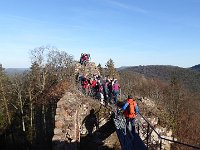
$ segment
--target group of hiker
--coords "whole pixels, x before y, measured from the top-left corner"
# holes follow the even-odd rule
[[[82,90],[83,93],[90,96],[94,97],[96,99],[100,100],[100,103],[103,104],[107,105],[110,103],[112,103],[117,104],[118,100],[118,96],[120,91],[120,86],[117,79],[106,79],[108,78],[103,79],[98,75],[93,75],[93,77],[91,78],[87,78],[84,76],[79,76],[79,80],[81,84]],[[136,99],[134,98],[130,95],[128,95],[128,97],[125,103],[121,109],[120,110],[124,115],[126,119],[126,122],[127,126],[134,135],[135,133],[135,119],[138,113],[138,106],[136,102]]]
[[[77,79],[77,81],[81,83],[82,92],[86,95],[88,95],[93,97],[96,99],[100,100],[101,104],[105,104],[106,105],[114,103],[117,104],[118,100],[118,97],[121,92],[120,85],[118,82],[118,80],[114,78],[109,78],[105,77],[104,79],[99,75],[91,75],[93,76],[88,78],[87,76],[81,75],[78,74]],[[128,97],[125,103],[121,109],[120,107],[120,110],[124,115],[126,119],[126,122],[127,126],[130,130],[133,135],[135,134],[135,119],[138,113],[138,106],[136,102],[136,99],[134,98],[130,95],[128,95]],[[88,62],[90,57],[90,54],[82,53],[81,55],[80,62],[82,66],[84,64],[86,67],[86,62]]]
[[[84,64],[86,67],[86,63],[89,61],[90,57],[90,54],[82,53],[81,52],[80,63],[82,66]]]
[[[105,78],[104,79],[100,76],[98,75],[94,75],[90,78],[88,78],[84,76],[79,76],[79,80],[81,84],[82,90],[84,94],[91,96],[101,101],[101,104],[116,103],[117,103],[118,99],[118,95],[120,94],[120,86],[117,79],[111,78],[113,79]]]

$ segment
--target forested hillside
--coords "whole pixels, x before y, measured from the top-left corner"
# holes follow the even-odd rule
[[[5,68],[5,73],[9,75],[21,74],[25,71],[30,69],[29,68]]]
[[[196,65],[190,68],[191,69],[197,71],[199,71],[200,73],[200,64]]]
[[[183,68],[178,67],[174,66],[149,65],[150,66],[142,66],[128,67],[120,71],[130,71],[139,73],[145,76],[145,77],[149,77],[159,79],[169,84],[172,78],[176,78],[183,86],[191,92],[196,92],[200,91],[200,72],[198,72],[194,70]]]

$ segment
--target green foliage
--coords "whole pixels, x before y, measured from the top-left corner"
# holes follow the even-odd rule
[[[114,61],[111,59],[109,59],[106,64],[106,76],[110,77],[111,78],[115,78],[119,79],[119,76],[114,64]]]

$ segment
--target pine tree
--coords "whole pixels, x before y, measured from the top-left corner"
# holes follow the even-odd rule
[[[110,78],[117,78],[118,80],[119,76],[119,75],[116,69],[115,68],[114,61],[111,59],[109,59],[106,64],[106,76],[108,76]]]

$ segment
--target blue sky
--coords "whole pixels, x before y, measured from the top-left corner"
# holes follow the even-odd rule
[[[200,0],[110,0],[0,0],[0,62],[5,68],[12,67],[30,67],[31,63],[30,58],[30,50],[37,47],[49,45],[65,51],[69,54],[73,55],[77,61],[81,53],[84,52],[91,54],[92,61],[105,65],[109,58],[113,59],[116,67],[125,66],[150,65],[171,65],[183,67],[190,67],[200,63]]]

